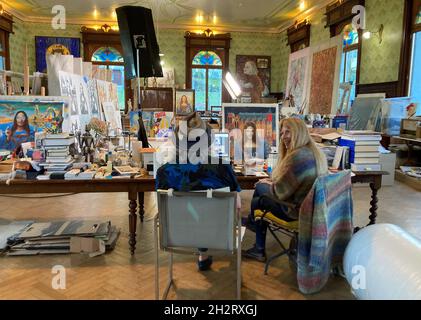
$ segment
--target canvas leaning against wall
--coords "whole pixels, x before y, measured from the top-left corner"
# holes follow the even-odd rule
[[[308,89],[310,69],[310,59],[311,49],[307,48],[296,52],[292,53],[289,58],[289,64],[287,84],[286,92],[286,96],[289,100],[289,107],[295,108],[298,113],[303,112],[308,103]]]
[[[339,93],[339,82],[342,51],[342,43],[343,39],[340,35],[318,46],[312,47],[311,78],[309,105],[309,112],[313,114],[320,114],[324,115],[333,113],[337,106],[337,101]]]
[[[64,126],[66,108],[64,102],[45,102],[25,101],[23,99],[20,101],[16,100],[0,101],[0,149],[2,149],[14,152],[22,143],[35,141],[35,133],[39,132],[62,133]]]

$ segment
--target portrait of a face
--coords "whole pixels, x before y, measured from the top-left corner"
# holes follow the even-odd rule
[[[194,91],[192,90],[177,90],[176,93],[176,114],[179,115],[187,115],[195,111],[194,102]]]

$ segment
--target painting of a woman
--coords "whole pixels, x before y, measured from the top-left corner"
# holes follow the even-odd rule
[[[177,90],[176,93],[176,115],[181,116],[189,115],[195,111],[194,103],[194,91],[192,90]]]
[[[31,141],[34,141],[34,130],[30,127],[28,118],[27,114],[23,111],[18,111],[14,118],[12,127],[8,127],[5,133],[0,138],[0,147],[10,151],[14,151],[23,143]]]

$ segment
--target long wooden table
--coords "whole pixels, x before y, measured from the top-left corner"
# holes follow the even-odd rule
[[[3,181],[0,182],[0,194],[35,194],[80,193],[107,193],[124,192],[128,194],[129,206],[129,243],[131,254],[134,254],[136,246],[137,212],[139,201],[139,209],[138,213],[141,221],[143,222],[144,216],[144,192],[155,192],[155,180],[151,177],[131,179],[79,180],[51,180],[43,181],[21,180],[14,180],[7,184]],[[369,221],[369,225],[376,223],[378,198],[377,193],[381,186],[382,175],[388,174],[384,172],[362,172],[357,174],[352,179],[352,183],[369,183],[372,191],[372,197]],[[257,177],[239,176],[237,178],[242,190],[253,190],[256,182],[261,179]]]

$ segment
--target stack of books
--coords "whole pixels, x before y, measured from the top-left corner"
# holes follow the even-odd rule
[[[380,142],[382,138],[380,133],[372,131],[345,131],[338,144],[343,147],[348,147],[350,151],[349,158],[351,165],[351,170],[356,172],[367,171],[381,171],[380,156],[379,150]]]
[[[71,167],[74,161],[73,157],[70,154],[70,146],[75,143],[75,137],[67,133],[63,134],[53,134],[47,135],[43,141],[43,145],[45,150],[45,161],[39,165],[42,166],[49,172],[65,171]]]

